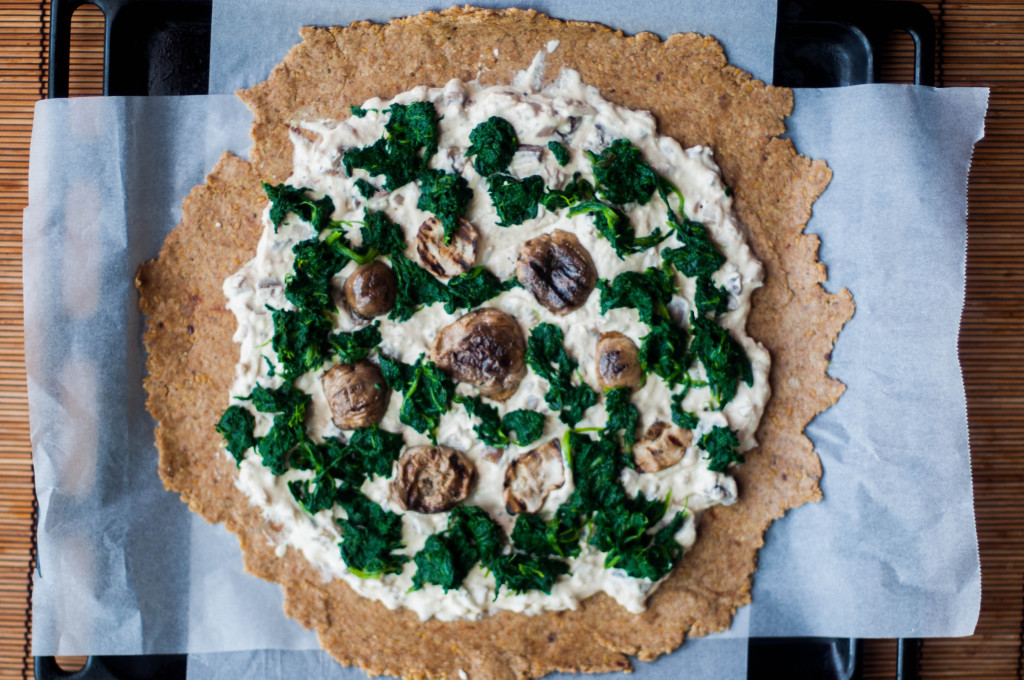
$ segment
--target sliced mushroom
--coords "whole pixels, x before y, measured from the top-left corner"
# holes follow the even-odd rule
[[[390,267],[380,261],[374,261],[360,266],[346,279],[343,289],[347,304],[354,314],[364,319],[368,319],[388,313],[392,308],[396,299],[397,283],[395,276]]]
[[[516,271],[519,282],[546,308],[556,314],[563,315],[575,310],[583,305],[596,285],[597,272],[591,255],[573,234],[560,230],[554,231],[526,241],[521,247],[517,262]]]
[[[620,332],[607,332],[601,334],[596,344],[596,367],[599,383],[603,388],[608,389],[623,387],[636,388],[642,384],[644,376],[639,359],[637,345],[629,338]]]
[[[378,366],[368,361],[360,361],[354,364],[339,363],[326,372],[322,378],[322,384],[328,405],[332,415],[332,421],[339,429],[350,430],[370,426],[379,422],[387,409],[389,398],[389,391]]]
[[[493,308],[482,308],[467,313],[439,332],[431,349],[430,359],[455,380],[476,386],[482,395],[503,402],[515,392],[526,373],[525,357],[525,339],[517,321],[508,314]]]
[[[662,470],[678,463],[683,457],[693,438],[692,432],[662,421],[658,421],[649,426],[643,437],[633,448],[633,455],[636,466],[641,472],[650,473]]]
[[[397,472],[391,484],[391,496],[399,506],[406,510],[424,513],[437,513],[449,510],[468,496],[475,478],[475,468],[459,451],[445,446],[424,446],[410,447],[404,451],[397,462]]]
[[[506,469],[503,486],[503,497],[509,514],[534,513],[540,510],[550,491],[561,487],[565,481],[564,465],[558,439],[553,439],[514,459]]]
[[[461,218],[449,244],[444,244],[444,228],[440,220],[432,216],[422,224],[417,233],[417,251],[421,264],[429,271],[440,278],[450,278],[467,271],[474,266],[477,252],[478,233],[473,224]]]

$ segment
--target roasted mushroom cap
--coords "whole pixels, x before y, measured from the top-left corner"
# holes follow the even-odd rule
[[[397,472],[391,484],[392,497],[402,509],[424,513],[434,513],[447,511],[469,495],[475,476],[475,468],[459,451],[445,446],[418,446],[405,449],[397,463]]]
[[[597,272],[591,255],[579,242],[575,235],[561,230],[555,230],[549,234],[541,235],[522,244],[518,258],[516,270],[518,281],[535,296],[536,300],[553,313],[563,315],[581,307],[586,301],[596,284]]]
[[[633,456],[637,467],[640,471],[648,473],[658,471],[676,464],[682,459],[693,438],[692,432],[671,424],[658,421],[649,426],[643,437],[633,448]]]
[[[631,339],[619,332],[607,332],[601,334],[598,340],[596,348],[596,367],[599,383],[603,388],[608,389],[623,387],[635,388],[641,385],[644,377],[639,359],[637,346]]]
[[[532,513],[539,511],[550,491],[561,487],[565,481],[564,466],[558,439],[553,439],[514,459],[506,469],[503,486],[503,497],[509,514]]]
[[[441,278],[449,278],[465,272],[472,268],[475,262],[477,251],[478,234],[476,229],[468,220],[460,219],[457,228],[447,245],[444,241],[444,229],[442,224],[437,218],[431,217],[422,224],[418,231],[416,247],[420,261],[424,268]]]
[[[339,363],[326,372],[322,378],[322,384],[328,405],[332,414],[332,421],[339,429],[350,430],[370,426],[379,422],[387,409],[389,398],[389,392],[378,366],[368,361],[361,361],[354,364]]]
[[[364,319],[368,319],[388,313],[392,308],[396,299],[397,281],[391,269],[381,261],[374,261],[360,266],[346,279],[343,290],[347,304],[354,314]]]
[[[497,309],[491,308],[481,308],[468,313],[441,330],[435,339],[431,352],[430,359],[455,380],[476,386],[482,395],[500,401],[505,400],[515,392],[526,373],[525,358],[525,340],[518,323],[513,317]]]

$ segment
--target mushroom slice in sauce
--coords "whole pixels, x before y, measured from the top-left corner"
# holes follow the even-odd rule
[[[461,218],[449,244],[444,244],[444,227],[438,218],[431,217],[420,226],[416,240],[416,247],[420,262],[428,271],[441,278],[450,278],[467,271],[474,266],[477,252],[478,233],[473,224]]]
[[[494,308],[482,308],[467,313],[449,325],[440,330],[431,349],[430,359],[455,380],[476,386],[482,395],[502,402],[513,394],[526,374],[525,355],[526,342],[518,323],[511,315]]]
[[[390,394],[378,366],[368,361],[360,361],[354,364],[339,363],[323,374],[322,384],[334,425],[343,430],[350,430],[370,426],[379,422],[387,409]]]
[[[435,513],[447,511],[466,498],[470,493],[475,477],[475,467],[458,451],[449,447],[424,445],[409,448],[404,451],[397,462],[397,472],[391,484],[391,494],[396,503],[405,510],[423,513]]]
[[[532,513],[539,511],[550,491],[561,487],[565,481],[564,465],[558,439],[553,439],[514,459],[506,469],[503,486],[503,497],[509,514]]]
[[[649,426],[643,437],[633,448],[634,461],[639,471],[647,473],[656,472],[677,464],[683,457],[693,438],[692,432],[662,421],[658,421]]]
[[[528,240],[522,244],[516,266],[517,279],[545,308],[556,314],[563,315],[575,310],[583,305],[596,285],[597,275],[595,264],[590,254],[574,234],[556,229],[550,233]]]
[[[640,363],[636,344],[629,338],[620,332],[612,332],[601,333],[596,346],[596,368],[599,382],[602,388],[609,389],[623,387],[636,388],[642,384],[644,376]]]
[[[397,289],[397,280],[390,267],[380,261],[374,261],[358,267],[345,281],[343,291],[347,305],[354,314],[364,319],[368,319],[388,313],[394,305]]]

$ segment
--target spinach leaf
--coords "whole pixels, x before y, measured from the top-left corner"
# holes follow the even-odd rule
[[[401,422],[426,435],[435,443],[437,430],[442,416],[448,411],[454,394],[454,385],[449,377],[423,355],[419,357],[413,367],[383,355],[379,358],[383,377],[388,386],[403,393],[403,400],[399,416]]]
[[[475,156],[474,167],[481,176],[485,177],[506,170],[518,147],[519,143],[514,128],[506,119],[497,116],[493,116],[476,126],[471,132],[469,137],[471,144],[466,152],[466,156]]]
[[[469,415],[479,419],[480,423],[473,426],[474,432],[485,445],[495,447],[505,447],[512,442],[511,432],[516,432],[518,445],[528,445],[543,435],[544,415],[538,412],[522,409],[509,412],[502,418],[495,408],[483,402],[480,397],[472,396],[465,397],[457,396],[453,400],[463,405]]]
[[[722,327],[709,318],[699,315],[692,318],[691,327],[693,338],[690,349],[704,366],[712,395],[718,402],[720,408],[725,406],[736,394],[739,379],[749,385],[753,382],[752,369],[749,359],[737,341]]]
[[[699,423],[699,417],[694,413],[685,410],[682,405],[683,400],[688,392],[688,387],[682,391],[672,396],[671,414],[671,421],[682,428],[691,430],[697,427]]]
[[[436,169],[424,169],[419,176],[421,194],[417,203],[417,209],[431,212],[441,221],[444,231],[444,243],[449,244],[453,235],[458,230],[458,220],[473,196],[473,192],[466,179],[459,175]]]
[[[503,585],[512,593],[522,593],[532,590],[538,590],[548,595],[556,579],[569,571],[569,564],[563,561],[544,556],[533,556],[520,553],[513,553],[502,555],[488,565],[495,579],[497,586],[495,598]]]
[[[378,190],[373,184],[362,178],[357,178],[355,182],[355,187],[359,194],[368,200],[374,197]]]
[[[695,304],[698,314],[702,315],[708,312],[712,312],[716,315],[724,314],[728,309],[729,293],[722,287],[716,287],[710,276],[700,276],[696,282]]]
[[[512,542],[517,549],[529,554],[564,558],[577,556],[580,552],[582,514],[565,505],[556,510],[556,516],[547,521],[537,514],[518,514],[511,536]]]
[[[660,228],[656,228],[652,233],[645,237],[637,238],[627,215],[618,209],[599,201],[592,200],[576,204],[569,211],[568,216],[572,217],[581,214],[589,213],[593,216],[595,226],[601,236],[607,239],[620,259],[624,259],[628,255],[640,252],[656,245],[667,238],[668,234],[662,234]]]
[[[556,160],[559,165],[564,167],[570,159],[570,153],[566,147],[557,141],[549,141],[547,144],[547,148],[551,151]]]
[[[293,247],[294,259],[293,271],[285,279],[285,297],[296,307],[314,312],[327,311],[334,311],[336,307],[331,296],[331,280],[349,261],[348,255],[335,246],[335,240],[323,240],[316,237],[300,242]]]
[[[390,476],[394,462],[398,459],[404,444],[402,435],[381,429],[375,426],[354,430],[349,440],[348,447],[352,456],[359,461],[362,469],[362,476],[358,480],[356,487],[371,475]]]
[[[621,273],[610,283],[605,279],[598,280],[597,286],[600,291],[600,307],[602,314],[613,308],[633,308],[637,310],[641,321],[652,326],[656,319],[670,319],[667,305],[676,289],[671,274],[655,267],[648,267],[643,273],[630,271]]]
[[[489,446],[502,448],[509,444],[509,440],[502,426],[501,418],[496,408],[484,403],[480,397],[472,396],[467,397],[455,396],[455,401],[462,404],[470,416],[479,419],[479,423],[473,425],[473,429],[480,441]]]
[[[563,189],[548,189],[540,201],[545,208],[552,211],[562,208],[570,207],[580,203],[593,201],[594,197],[593,187],[588,180],[582,178],[580,173],[576,172]]]
[[[423,306],[428,306],[436,302],[448,302],[448,290],[444,284],[424,269],[400,253],[396,253],[390,256],[391,267],[396,279],[396,301],[387,318],[399,322],[406,321]]]
[[[383,175],[385,179],[384,188],[390,192],[414,180],[426,166],[430,158],[436,153],[438,137],[436,110],[431,102],[414,102],[408,105],[395,104],[385,111],[390,114],[383,136],[369,147],[348,149],[343,156],[343,163],[350,176],[354,167],[364,169],[372,176]]]
[[[361,578],[373,578],[388,574],[401,572],[403,564],[410,560],[406,555],[394,553],[405,545],[402,541],[402,516],[386,510],[358,491],[342,505],[348,517],[337,521],[342,538],[340,545],[342,557],[351,572]]]
[[[502,282],[492,273],[481,265],[450,279],[447,284],[447,298],[444,302],[446,312],[453,313],[459,308],[471,309],[480,305],[490,299],[518,285],[518,281],[514,277]]]
[[[338,332],[331,335],[329,339],[331,346],[342,363],[354,363],[366,358],[374,348],[380,344],[382,338],[379,329],[379,321],[353,332]]]
[[[744,463],[745,459],[742,453],[736,452],[735,448],[739,446],[739,441],[735,431],[727,427],[715,426],[710,432],[702,436],[698,443],[699,447],[708,453],[708,469],[713,472],[722,472],[732,463]]]
[[[259,412],[276,413],[270,431],[256,442],[256,452],[260,455],[264,465],[275,475],[283,474],[288,468],[288,460],[290,453],[306,439],[304,425],[307,408],[312,396],[287,383],[280,388],[270,389],[257,385],[248,398]]]
[[[397,225],[383,212],[364,210],[364,221],[360,228],[364,248],[390,257],[404,252],[406,248],[404,233],[401,227]]]
[[[639,412],[630,400],[632,389],[628,387],[618,387],[605,392],[605,406],[607,414],[607,420],[605,428],[605,436],[611,436],[617,431],[621,431],[626,450],[630,451],[636,440],[636,431],[639,424]]]
[[[647,203],[659,186],[659,179],[648,163],[643,160],[641,152],[626,139],[617,139],[599,154],[586,151],[594,173],[597,190],[602,199],[616,205],[622,205],[633,202],[643,205]]]
[[[552,410],[561,411],[560,418],[566,425],[573,426],[582,418],[585,411],[597,402],[597,394],[584,383],[573,385],[572,378],[578,365],[576,361],[569,356],[563,345],[563,334],[560,328],[550,323],[542,323],[534,328],[527,343],[526,362],[537,374],[548,382],[549,386],[545,398],[548,405]]]
[[[497,225],[504,227],[522,224],[526,219],[534,219],[537,215],[539,202],[544,194],[544,181],[539,175],[533,175],[520,180],[510,175],[504,174],[496,174],[488,177],[488,191],[493,205],[499,218]]]
[[[447,530],[429,537],[423,549],[413,557],[418,571],[413,575],[413,590],[418,590],[428,583],[442,586],[447,591],[459,587],[473,565],[480,561],[487,565],[494,561],[500,553],[503,534],[500,528],[483,509],[473,506],[456,506],[449,515]]]
[[[284,184],[273,185],[263,182],[262,186],[272,204],[270,212],[270,219],[274,226],[275,233],[290,212],[294,213],[311,225],[317,232],[323,229],[328,225],[335,207],[332,200],[328,195],[316,200],[309,198],[306,193],[313,190],[305,187],[297,188]]]
[[[650,333],[642,338],[639,354],[641,368],[647,373],[653,372],[671,385],[687,382],[689,368],[694,357],[687,351],[688,339],[685,329],[669,319],[658,318],[651,327]]]
[[[224,438],[227,449],[239,465],[244,457],[245,451],[255,445],[253,430],[255,423],[255,418],[248,410],[240,406],[232,405],[225,410],[215,428],[218,433]]]
[[[522,446],[528,445],[539,439],[543,434],[545,416],[538,412],[525,409],[518,409],[507,413],[502,419],[502,428],[507,436],[511,439],[511,434],[515,432],[515,444]]]
[[[681,222],[676,220],[670,210],[669,215],[669,226],[673,228],[676,237],[684,246],[680,248],[668,248],[661,251],[664,262],[672,266],[685,276],[692,278],[701,277],[709,277],[725,263],[726,259],[717,249],[710,239],[704,226],[698,222],[687,219]]]

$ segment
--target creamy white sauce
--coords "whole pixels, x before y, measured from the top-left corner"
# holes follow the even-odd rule
[[[709,148],[682,149],[675,140],[657,135],[652,115],[610,104],[571,71],[564,71],[553,85],[539,91],[544,51],[512,86],[484,88],[451,80],[443,89],[416,88],[389,101],[370,99],[362,107],[384,111],[390,104],[432,100],[439,114],[440,144],[430,166],[463,174],[475,192],[464,216],[481,232],[478,260],[502,280],[513,275],[520,243],[557,228],[573,232],[593,257],[599,276],[611,280],[620,272],[660,265],[660,249],[679,245],[672,240],[621,261],[585,214],[572,218],[540,208],[537,218],[519,226],[500,228],[483,181],[465,155],[471,129],[496,114],[513,124],[522,146],[511,163],[511,173],[521,178],[538,173],[549,187],[562,187],[576,171],[593,180],[584,150],[599,152],[617,138],[629,138],[655,170],[684,193],[686,215],[702,223],[728,260],[714,279],[731,293],[730,311],[717,320],[741,343],[753,365],[753,385],[740,384],[734,400],[717,412],[707,389],[692,389],[683,406],[701,417],[691,446],[680,463],[653,474],[624,470],[621,479],[630,496],[641,490],[649,497],[672,497],[667,519],[685,507],[689,514],[676,539],[687,549],[696,539],[696,519],[705,508],[736,499],[736,483],[728,474],[710,472],[696,442],[716,424],[736,429],[744,451],[755,446],[754,435],[768,396],[769,354],[744,332],[751,292],[761,284],[762,269],[746,244]],[[424,619],[475,618],[499,609],[530,613],[577,608],[578,601],[603,590],[631,612],[639,612],[657,584],[603,567],[604,555],[583,541],[579,557],[569,560],[571,574],[556,581],[552,593],[494,594],[494,581],[478,564],[458,589],[447,593],[433,584],[409,593],[415,568],[411,561],[400,574],[365,580],[354,576],[342,561],[335,519],[345,516],[339,507],[310,516],[293,500],[286,483],[312,474],[294,470],[275,478],[251,450],[240,467],[237,485],[280,531],[267,537],[279,552],[296,548],[329,579],[342,578],[362,596],[378,600],[390,608],[407,607]],[[371,179],[362,169],[347,177],[340,162],[345,150],[374,143],[382,133],[385,114],[371,112],[361,119],[297,122],[293,174],[286,183],[332,196],[337,220],[361,220],[364,207],[384,212],[405,230],[408,258],[418,261],[414,246],[416,230],[431,215],[415,208],[420,191],[413,183],[366,202],[353,187],[357,178]],[[283,295],[283,280],[292,267],[292,246],[315,235],[309,226],[292,215],[276,233],[265,213],[265,230],[254,259],[225,282],[224,290],[239,325],[234,339],[242,346],[231,396],[247,396],[257,382],[273,388],[282,380],[269,377],[265,357],[277,361],[270,344],[274,326],[266,307],[292,308]],[[564,317],[551,314],[525,290],[516,288],[485,303],[515,316],[526,334],[541,321],[562,327],[568,352],[579,362],[581,380],[599,391],[594,356],[599,333],[615,329],[639,344],[648,329],[631,309],[616,309],[602,315],[596,289],[582,308]],[[476,465],[479,480],[466,503],[483,507],[509,532],[515,519],[505,509],[500,490],[507,463],[530,447],[509,446],[495,463],[492,451],[477,441],[465,409],[455,404],[441,420],[437,442],[463,451]],[[428,351],[438,330],[458,318],[434,304],[400,325],[381,317],[382,351],[409,364]],[[563,435],[565,427],[543,401],[547,383],[530,371],[510,400],[493,404],[502,413],[525,407],[547,414],[543,441]],[[654,421],[670,422],[670,388],[653,374],[631,397],[642,416],[641,431]],[[317,371],[299,378],[295,384],[314,396],[306,425],[313,438],[347,435],[332,425]],[[415,555],[430,534],[445,529],[448,514],[404,513],[405,554]],[[666,207],[657,198],[628,212],[638,237],[666,224]],[[428,438],[398,423],[401,395],[394,394],[380,427],[402,433],[407,446],[428,443]],[[684,323],[692,305],[694,282],[677,275],[680,293],[668,307],[678,322]],[[364,494],[387,509],[402,512],[389,499],[389,480],[376,476],[363,486]],[[549,494],[540,512],[548,517],[573,493],[572,475],[567,471],[565,485]],[[562,141],[572,154],[566,167],[559,167],[545,145],[553,139]],[[602,403],[590,409],[577,427],[601,427],[606,416]],[[364,324],[340,309],[336,327],[348,332]],[[271,417],[256,412],[258,437],[269,430]],[[338,287],[357,265],[351,263],[335,278]],[[703,370],[697,362],[690,374],[703,379]],[[460,383],[458,393],[471,395],[475,390]],[[358,245],[358,229],[348,235]]]

